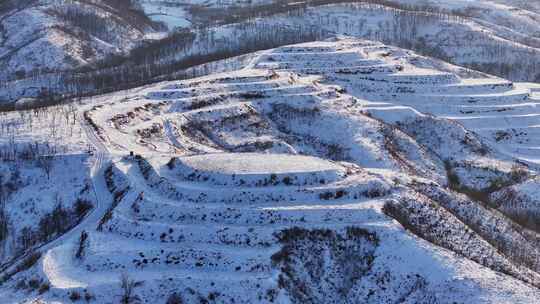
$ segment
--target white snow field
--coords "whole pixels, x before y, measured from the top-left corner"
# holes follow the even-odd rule
[[[144,303],[271,303],[536,303],[540,295],[540,239],[532,222],[538,219],[519,212],[523,206],[505,203],[505,193],[519,193],[532,201],[526,208],[538,207],[535,190],[538,159],[533,152],[540,146],[535,129],[540,125],[533,85],[513,83],[416,55],[412,52],[369,41],[343,37],[330,40],[282,47],[259,53],[244,69],[183,81],[172,81],[85,100],[79,111],[81,125],[86,134],[83,141],[95,147],[97,158],[92,177],[97,206],[75,229],[42,247],[42,256],[32,268],[15,273],[0,288],[0,303],[68,303],[87,300],[93,303],[119,303],[126,294],[120,283],[123,273],[134,289],[129,298]],[[33,280],[50,287],[46,290],[31,287]],[[471,80],[462,75],[483,76]]]
[[[208,181],[218,185],[260,185],[264,183],[271,183],[276,184],[286,178],[289,184],[302,184],[323,183],[336,180],[345,173],[343,169],[336,165],[326,161],[312,157],[284,154],[261,154],[243,153],[241,157],[234,153],[230,154],[221,153],[186,157],[174,160],[175,170],[185,178]]]

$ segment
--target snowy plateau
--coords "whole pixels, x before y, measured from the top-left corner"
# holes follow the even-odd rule
[[[28,1],[0,3],[0,97],[6,97],[0,116],[0,304],[44,304],[77,303],[115,304],[242,303],[427,303],[540,303],[540,89],[538,69],[540,60],[540,4],[530,1],[507,0],[479,1],[416,0],[406,1],[132,1]],[[252,13],[261,8],[277,10],[273,14]]]

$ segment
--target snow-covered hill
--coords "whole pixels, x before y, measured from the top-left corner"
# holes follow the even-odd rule
[[[111,55],[125,53],[147,34],[153,32],[153,24],[144,14],[129,5],[129,1],[110,1],[106,0],[92,1],[34,0],[18,1],[14,0],[5,0],[0,6],[0,81],[24,78],[43,73],[67,70],[101,59]]]
[[[0,292],[0,303],[40,301],[65,303],[84,299],[97,303],[115,303],[127,298],[149,304],[157,299],[171,303],[455,303],[535,303],[540,295],[539,240],[533,217],[524,217],[523,208],[538,210],[533,189],[537,183],[536,101],[531,85],[518,84],[371,41],[342,37],[331,40],[287,46],[257,53],[243,69],[182,81],[171,81],[85,100],[79,111],[79,122],[88,135],[82,141],[95,147],[102,169],[93,172],[92,187],[96,191],[94,211],[59,241],[46,244],[39,255],[10,265]],[[522,204],[504,199],[510,196],[534,201]]]
[[[383,42],[387,44],[413,49],[423,54],[435,57],[515,80],[522,80],[536,81],[538,76],[536,72],[539,60],[538,49],[540,45],[540,17],[537,3],[533,1],[499,0],[483,0],[479,1],[459,0],[415,0],[317,1],[263,1],[242,2],[218,1],[176,1],[166,3],[182,3],[179,9],[181,17],[187,20],[204,20],[209,23],[214,22],[205,18],[213,18],[224,21],[232,14],[245,15],[244,6],[251,9],[253,17],[261,17],[260,7],[269,12],[262,14],[266,23],[278,22],[287,26],[302,27],[322,27],[334,33],[340,33]],[[150,11],[156,10],[156,2],[148,1]],[[160,9],[167,14],[176,12],[176,9]],[[189,10],[192,6],[201,7],[196,10]],[[234,22],[244,22],[239,19]],[[282,17],[278,15],[286,12]]]
[[[192,65],[286,44],[323,39],[339,34],[363,38],[413,50],[425,55],[515,81],[538,81],[540,61],[540,19],[533,2],[493,0],[471,1],[418,0],[366,1],[248,1],[244,2],[224,1],[139,1],[130,9],[118,9],[119,2],[101,0],[97,2],[78,1],[70,2],[32,1],[26,9],[2,11],[3,42],[0,46],[0,61],[3,65],[3,80],[0,87],[0,100],[4,106],[22,97],[40,97],[42,102],[50,102],[51,95],[58,99],[108,92],[118,86],[125,88],[153,82],[157,79],[178,77],[178,70]],[[165,23],[171,30],[170,34],[150,20]],[[83,66],[74,75],[71,70]],[[179,26],[182,30],[174,31]]]

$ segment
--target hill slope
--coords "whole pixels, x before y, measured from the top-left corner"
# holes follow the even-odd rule
[[[329,1],[265,1],[233,5],[228,2],[167,2],[143,1],[138,3],[129,15],[118,14],[112,2],[100,5],[97,14],[90,4],[81,1],[68,5],[57,5],[59,12],[50,13],[52,4],[42,5],[33,10],[25,10],[39,15],[38,21],[24,26],[29,33],[36,31],[48,37],[34,42],[37,46],[28,48],[25,44],[32,35],[13,36],[11,50],[16,56],[11,60],[5,59],[7,81],[0,86],[0,101],[11,103],[22,97],[54,97],[59,99],[109,92],[119,87],[128,88],[154,82],[158,79],[169,79],[183,77],[182,70],[198,64],[292,43],[325,39],[340,34],[363,38],[417,51],[418,53],[515,81],[537,81],[540,63],[539,42],[537,35],[540,31],[539,17],[532,7],[516,1],[379,1]],[[65,18],[67,7],[85,11],[83,18],[74,19],[84,21],[91,15],[112,16],[105,22],[84,22],[84,31],[76,30],[82,27],[73,22],[73,18]],[[179,21],[183,28],[166,35],[152,31],[149,27],[164,30],[150,22],[151,17],[156,21],[167,21],[172,28]],[[105,26],[108,30],[101,36],[91,30]],[[74,73],[70,68],[84,65]],[[54,74],[39,72],[39,67]],[[43,19],[51,26],[43,28]],[[138,44],[145,37],[153,39]],[[23,23],[21,17],[13,21]],[[30,75],[23,71],[35,70]],[[149,17],[141,15],[143,9]],[[101,9],[109,5],[113,9]]]
[[[539,237],[536,231],[525,229],[511,205],[501,207],[497,200],[505,190],[528,192],[538,169],[534,156],[536,115],[521,116],[537,103],[530,88],[375,42],[343,37],[331,40],[287,46],[259,53],[241,70],[188,80],[161,83],[94,99],[80,109],[90,136],[87,141],[96,145],[99,154],[112,158],[102,173],[94,175],[101,221],[86,221],[74,232],[68,233],[62,243],[43,248],[42,256],[30,270],[14,273],[2,287],[3,302],[42,300],[67,302],[80,296],[102,303],[124,296],[137,298],[144,303],[168,298],[172,301],[223,303],[361,303],[470,303],[535,303],[540,293]],[[503,140],[486,127],[494,117],[509,123],[496,131],[505,132],[520,127],[520,139],[527,143],[515,151],[514,136]],[[50,286],[41,294],[32,288],[35,284]]]
[[[106,57],[110,55],[124,53],[135,45],[147,32],[151,32],[153,24],[145,15],[133,7],[130,1],[109,1],[105,0],[91,1],[32,0],[18,1],[8,0],[3,2],[0,8],[0,67],[2,71],[0,75],[1,81],[54,71],[71,69]]]

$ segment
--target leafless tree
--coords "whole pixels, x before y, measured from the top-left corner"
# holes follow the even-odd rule
[[[121,303],[124,304],[129,304],[138,303],[140,302],[140,298],[135,294],[135,289],[143,283],[139,282],[138,282],[132,279],[125,273],[123,273],[120,278],[121,290],[122,288]]]
[[[47,179],[50,179],[50,175],[54,166],[54,157],[52,156],[41,156],[38,160],[38,164],[40,168],[42,168],[45,172],[47,176]]]

